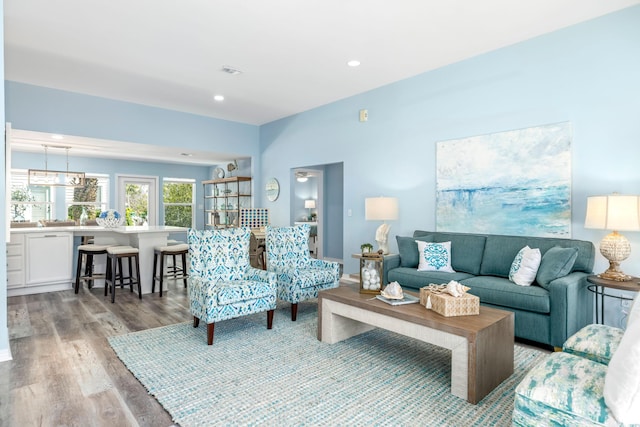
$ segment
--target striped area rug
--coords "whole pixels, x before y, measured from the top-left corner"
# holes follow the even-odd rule
[[[191,322],[173,325],[109,338],[110,345],[126,366],[182,427],[234,425],[321,426],[507,426],[511,424],[515,387],[529,369],[545,356],[545,351],[515,345],[515,373],[478,404],[473,405],[450,394],[450,351],[382,330],[374,330],[333,345],[321,343],[316,339],[317,307],[314,301],[299,304],[298,320],[291,323],[288,305],[279,307],[275,314],[273,330],[266,330],[266,312],[216,324],[214,346],[206,346],[206,327],[193,328]]]

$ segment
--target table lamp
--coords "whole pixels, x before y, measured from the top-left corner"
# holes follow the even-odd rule
[[[398,202],[397,198],[389,197],[378,197],[374,198],[365,198],[365,220],[380,220],[384,223],[376,230],[376,241],[378,244],[378,248],[383,251],[383,254],[388,254],[389,252],[387,241],[390,226],[385,221],[398,219]]]
[[[309,211],[308,220],[311,221],[312,219],[311,209],[315,209],[316,207],[316,203],[314,199],[308,199],[310,200],[305,200],[304,207],[308,209],[309,209]]]
[[[620,268],[620,263],[629,257],[631,250],[630,242],[617,231],[640,231],[640,196],[613,194],[604,196],[589,196],[587,200],[587,209],[585,223],[585,228],[612,230],[610,234],[604,237],[600,244],[600,252],[609,262],[609,268],[604,272],[597,275],[601,278],[616,281],[627,281],[633,278],[628,275],[624,274]]]

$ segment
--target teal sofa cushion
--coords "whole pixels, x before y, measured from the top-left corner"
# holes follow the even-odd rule
[[[569,248],[564,248],[556,246],[546,251],[543,256],[536,276],[536,280],[539,285],[547,289],[549,288],[550,282],[560,277],[563,277],[570,273],[573,266],[578,255],[578,249],[573,247]]]
[[[414,268],[404,267],[399,267],[389,270],[388,275],[388,281],[390,282],[397,281],[404,288],[416,291],[423,287],[433,283],[434,284],[442,284],[447,283],[452,280],[460,281],[474,276],[463,272],[450,273],[435,271],[418,271]]]
[[[402,267],[417,268],[419,261],[419,255],[416,240],[431,242],[433,241],[431,234],[418,237],[414,237],[396,236],[397,246],[398,244],[398,250],[400,257],[400,266]]]
[[[433,236],[431,241],[437,243],[451,241],[451,266],[457,272],[463,272],[476,275],[479,274],[485,248],[486,235],[455,233],[439,232],[431,232],[416,230],[413,236],[418,239],[422,236],[429,235]],[[511,261],[514,261],[512,256]]]
[[[549,293],[546,289],[536,286],[531,286],[525,287],[517,285],[505,278],[486,276],[477,276],[462,280],[461,284],[470,287],[469,293],[479,297],[481,303],[485,303],[507,308],[511,308],[540,313],[550,313],[550,297]]]
[[[551,248],[557,246],[562,248],[573,247],[578,249],[578,254],[574,264],[570,272],[580,271],[591,274],[595,256],[595,249],[593,244],[587,241],[552,238],[496,235],[488,235],[486,238],[486,243],[484,251],[484,256],[480,270],[480,275],[489,275],[503,277],[508,277],[509,271],[512,263],[515,257],[520,250],[527,245],[532,248],[539,248],[542,254],[546,253]]]

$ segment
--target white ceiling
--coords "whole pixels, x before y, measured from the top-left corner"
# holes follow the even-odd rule
[[[243,0],[239,1],[203,0],[108,0],[4,0],[5,78],[9,80],[258,125],[317,107],[449,64],[637,4],[640,0],[483,0],[397,0]],[[243,74],[231,75],[220,70],[226,65],[242,70]],[[362,62],[354,69],[345,64],[353,58]],[[224,94],[225,102],[214,102],[213,94]]]

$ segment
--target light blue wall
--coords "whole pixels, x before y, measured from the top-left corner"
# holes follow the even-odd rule
[[[116,196],[116,174],[126,174],[159,177],[159,182],[161,186],[163,178],[189,178],[196,180],[196,228],[202,229],[204,225],[204,216],[201,209],[197,208],[203,204],[203,188],[200,182],[210,178],[210,167],[134,161],[129,161],[69,156],[70,169],[83,171],[89,173],[107,174],[110,176],[109,207],[114,209],[117,205]],[[14,152],[12,159],[12,167],[16,169],[25,169],[37,167],[44,168],[44,154]],[[64,219],[67,215],[64,204],[64,188],[58,188],[57,193],[55,219]],[[48,155],[48,168],[55,170],[66,170],[66,156]],[[158,200],[158,224],[164,224],[164,216],[161,197]]]
[[[440,141],[571,120],[574,131],[572,149],[572,237],[598,243],[606,233],[583,228],[587,196],[614,192],[640,194],[640,182],[640,5],[613,14],[486,54],[262,126],[260,130],[263,177],[274,176],[281,182],[283,196],[271,205],[273,220],[282,221],[289,212],[288,170],[302,165],[344,162],[344,254],[355,253],[362,242],[371,240],[379,223],[364,221],[364,198],[372,196],[395,196],[399,198],[400,219],[391,223],[391,250],[396,251],[395,235],[408,235],[415,229],[435,229],[435,143]],[[627,232],[634,251],[622,267],[629,273],[640,277],[640,232]],[[357,272],[358,263],[345,255],[345,272]],[[359,109],[368,109],[369,121],[362,124],[358,121]],[[595,271],[607,268],[604,260],[598,253]]]

